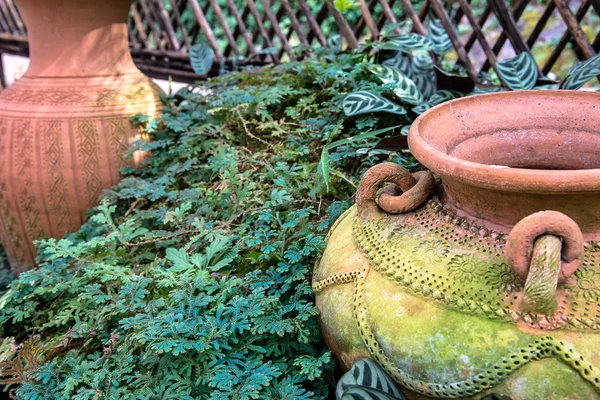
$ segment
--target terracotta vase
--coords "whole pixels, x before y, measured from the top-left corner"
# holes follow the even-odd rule
[[[340,217],[331,231],[323,257],[315,270],[313,285],[325,340],[345,370],[363,356],[374,359],[404,388],[409,398],[479,398],[488,393],[500,393],[514,400],[600,399],[600,198],[600,94],[587,92],[555,91],[494,93],[455,100],[428,110],[413,123],[409,135],[409,146],[414,155],[441,179],[426,170],[412,174],[396,164],[384,163],[367,171],[357,191],[357,204]]]
[[[159,88],[136,68],[129,53],[127,23],[130,0],[17,0],[17,4],[28,30],[30,46],[30,65],[24,76],[0,94],[0,235],[13,269],[18,272],[31,268],[35,261],[35,249],[31,241],[44,237],[59,237],[78,228],[86,220],[86,210],[97,204],[99,195],[119,180],[119,170],[130,162],[124,156],[132,141],[140,134],[128,119],[138,113],[153,115],[160,110]]]

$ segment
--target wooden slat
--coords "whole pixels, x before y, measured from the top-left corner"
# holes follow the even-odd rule
[[[277,36],[281,41],[283,49],[287,52],[291,60],[295,60],[296,59],[294,55],[290,45],[286,37],[280,29],[278,20],[273,13],[271,6],[268,0],[259,0],[263,6],[265,14],[271,23],[271,27],[274,31]]]
[[[428,12],[429,12],[430,4],[429,0],[424,0],[423,4],[419,11],[418,16],[420,21],[424,21],[427,16]]]
[[[357,23],[354,27],[353,29],[354,33],[357,37],[360,37],[360,34],[363,30],[366,25],[366,20],[363,13]],[[373,8],[377,2],[377,0],[369,0],[368,8],[373,10]]]
[[[5,1],[0,1],[0,15],[3,20],[4,20],[8,27],[8,32],[14,34],[18,34],[18,29],[11,16],[6,6]]]
[[[550,55],[542,68],[542,72],[545,76],[549,72],[560,56],[568,43],[572,36],[571,32],[567,27],[567,31],[563,35]],[[581,21],[585,15],[590,5],[588,0],[584,0],[580,7],[576,13],[575,18],[576,21]],[[594,51],[593,47],[591,51]],[[587,41],[587,37],[585,40]]]
[[[174,19],[180,31],[183,38],[183,44],[188,52],[190,51],[192,44],[190,40],[190,37],[184,24],[183,21],[180,9],[175,0],[169,0],[171,6]]]
[[[384,16],[388,23],[394,24],[398,22],[394,15],[391,7],[393,6],[393,0],[379,0],[379,4],[381,5],[383,13],[383,18]],[[401,33],[401,29],[397,28],[395,30],[397,34]]]
[[[484,25],[487,19],[491,13],[491,8],[489,4],[487,4],[483,12],[480,16],[478,21],[477,21],[479,26],[483,28]],[[475,32],[473,31],[469,37],[465,45],[465,49],[468,53],[474,44],[477,40],[477,38]]]
[[[10,34],[14,34],[8,24],[7,19],[4,15],[4,13],[2,9],[2,7],[0,7],[0,28],[1,28],[3,32]],[[4,1],[2,0],[0,0],[0,1]]]
[[[345,38],[350,48],[358,48],[358,42],[353,32],[345,18],[341,14],[335,7],[332,0],[326,0],[327,7],[332,15],[333,15],[341,35]]]
[[[402,0],[403,7],[406,14],[410,18],[413,23],[413,30],[417,33],[422,35],[426,35],[426,31],[423,25],[419,16],[415,13],[414,9],[410,0]],[[426,7],[425,3],[422,7]]]
[[[550,1],[545,8],[543,12],[527,40],[527,44],[529,48],[533,48],[533,46],[541,33],[545,27],[555,8],[555,3]]]
[[[259,13],[253,0],[247,0],[247,6],[251,14],[252,14],[259,29],[260,34],[263,38],[268,47],[273,47],[273,44],[262,21],[261,17]],[[273,53],[270,57],[271,57],[275,63],[279,63],[279,57]]]
[[[141,16],[140,16],[135,3],[131,7],[131,12],[133,21],[137,31],[138,36],[143,43],[145,48],[150,48],[147,35],[145,29]]]
[[[234,38],[239,32],[247,45],[249,55],[255,54],[256,50],[249,34],[243,18],[239,13],[236,6],[232,0],[227,0],[227,4],[231,13],[236,21],[236,27],[234,30]]]
[[[303,45],[308,46],[309,44],[303,32],[299,21],[294,11],[290,5],[288,0],[280,0],[287,15],[290,20],[293,29],[298,37],[300,41]],[[291,29],[290,32],[291,34]]]
[[[25,35],[27,34],[25,25],[24,24],[20,15],[17,9],[11,0],[7,0],[7,6],[11,15],[12,15],[13,19],[16,23],[18,29],[18,33]]]
[[[470,60],[455,31],[451,21],[443,5],[440,0],[429,0],[433,9],[447,33],[456,51],[457,55],[469,76],[473,82],[477,82],[478,80],[477,72]]]
[[[209,0],[215,17],[221,26],[229,44],[229,46],[233,51],[235,55],[239,57],[241,54],[237,45],[236,40],[233,35],[228,25],[224,15],[221,8],[216,0]]]
[[[590,58],[594,56],[595,52],[579,24],[581,19],[578,20],[571,12],[566,1],[564,0],[553,0],[556,6],[566,24],[568,29],[573,37],[575,41],[584,54],[586,58]],[[580,8],[580,10],[586,7],[586,11],[582,13],[585,15],[585,13],[589,7],[589,0],[584,0]]]
[[[371,35],[371,39],[374,40],[379,36],[379,32],[376,24],[369,9],[364,0],[358,0],[359,7],[361,11],[366,24],[369,30]],[[359,34],[356,31],[355,34]]]
[[[489,0],[492,9],[504,31],[518,55],[523,52],[531,52],[520,33],[519,29],[516,24],[515,20],[506,3],[505,0]]]
[[[312,12],[308,6],[305,0],[298,0],[298,4],[301,10],[306,18],[311,31],[307,36],[307,41],[311,43],[312,35],[316,37],[321,46],[326,46],[326,39],[323,33]]]
[[[479,43],[492,67],[499,76],[498,72],[496,68],[496,57],[486,39],[469,5],[466,0],[457,0],[461,9],[471,25]]]
[[[201,8],[196,0],[188,0],[193,12],[197,19],[199,23],[200,27],[202,31],[206,37],[208,43],[213,50],[218,61],[223,58],[223,54],[220,49],[218,43],[212,30],[206,18],[205,14]]]
[[[157,47],[162,50],[166,50],[164,44],[161,38],[161,32],[156,28],[155,22],[151,13],[145,0],[138,0],[138,4],[140,5],[150,31],[155,40]]]
[[[517,4],[516,4],[512,15],[514,20],[518,21],[524,11],[526,7],[530,0],[517,0]],[[499,54],[508,38],[507,34],[503,30],[493,47],[493,52],[497,55]],[[488,70],[490,67],[490,63],[486,60],[481,70]]]
[[[181,46],[180,45],[176,35],[175,30],[171,24],[171,20],[162,0],[151,3],[156,4],[157,8],[156,13],[162,22],[162,26],[165,31],[168,42],[169,41],[170,45],[173,50],[179,50]]]

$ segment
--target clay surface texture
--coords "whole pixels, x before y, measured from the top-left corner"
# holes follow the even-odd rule
[[[86,210],[96,204],[103,191],[118,182],[120,168],[141,162],[142,155],[136,154],[133,160],[124,157],[132,141],[142,137],[128,119],[136,114],[156,115],[160,110],[159,88],[136,68],[129,53],[126,23],[130,2],[125,0],[111,0],[100,2],[93,0],[72,1],[60,0],[21,0],[16,2],[28,28],[30,42],[31,64],[24,76],[0,94],[0,236],[14,270],[20,272],[31,268],[35,261],[34,240],[44,237],[59,237],[78,228],[86,220]]]

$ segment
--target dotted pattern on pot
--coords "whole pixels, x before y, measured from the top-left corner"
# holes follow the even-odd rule
[[[373,264],[374,268],[411,293],[432,299],[450,308],[487,318],[526,323],[537,329],[600,329],[600,274],[595,251],[586,250],[581,267],[572,279],[557,288],[559,303],[554,314],[548,315],[519,309],[524,283],[506,265],[503,252],[506,235],[486,229],[454,215],[440,204],[439,199],[433,199],[425,206],[411,213],[389,216],[364,224],[355,218],[353,236],[358,247]]]

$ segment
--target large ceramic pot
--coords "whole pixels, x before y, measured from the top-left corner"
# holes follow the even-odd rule
[[[515,400],[550,399],[600,399],[600,216],[600,95],[596,93],[563,91],[536,91],[489,94],[454,100],[431,109],[419,117],[412,126],[408,138],[411,151],[430,171],[411,173],[392,163],[384,163],[371,168],[364,176],[357,191],[357,204],[340,217],[329,236],[327,248],[315,271],[313,285],[325,340],[346,370],[360,357],[373,358],[406,390],[409,398],[479,398],[489,392],[501,393]]]
[[[35,249],[31,241],[44,237],[59,237],[78,228],[84,222],[87,209],[97,203],[100,194],[118,181],[120,169],[129,163],[124,156],[132,140],[140,136],[128,119],[136,113],[154,114],[160,109],[159,88],[136,68],[129,53],[127,23],[130,0],[18,0],[17,4],[28,30],[30,46],[30,65],[23,77],[0,94],[0,237],[14,269],[18,272],[31,268],[35,260]]]

